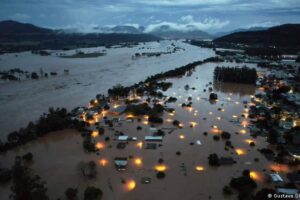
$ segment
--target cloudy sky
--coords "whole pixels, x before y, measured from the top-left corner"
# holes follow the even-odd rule
[[[4,20],[11,19],[35,24],[40,26],[56,28],[80,28],[87,29],[94,26],[117,25],[124,24],[141,25],[146,27],[146,31],[150,31],[163,24],[171,26],[176,29],[180,29],[185,30],[192,26],[211,33],[223,31],[227,31],[243,27],[264,27],[276,25],[284,23],[300,23],[300,0],[0,0],[0,20]]]

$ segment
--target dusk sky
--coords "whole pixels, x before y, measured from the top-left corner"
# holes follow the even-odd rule
[[[0,19],[5,20],[10,19],[19,21],[32,23],[41,26],[55,28],[80,28],[88,30],[92,27],[97,26],[129,24],[146,26],[146,31],[150,31],[159,25],[166,24],[177,29],[186,30],[191,24],[201,30],[211,33],[230,30],[239,28],[256,27],[267,27],[285,23],[300,23],[300,0],[201,0],[103,0],[0,0]]]

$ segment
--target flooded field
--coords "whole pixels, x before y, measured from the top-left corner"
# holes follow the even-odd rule
[[[87,185],[94,185],[100,188],[104,192],[103,200],[147,200],[168,199],[181,200],[183,196],[185,200],[206,199],[236,199],[236,195],[224,196],[222,192],[223,187],[229,184],[231,178],[240,176],[245,169],[251,170],[251,177],[256,181],[259,189],[266,184],[265,175],[270,173],[272,168],[280,172],[281,166],[276,166],[259,153],[256,149],[265,147],[268,145],[264,137],[251,138],[248,127],[249,121],[247,117],[249,111],[244,107],[250,103],[250,97],[257,90],[255,86],[239,84],[225,84],[213,83],[213,70],[218,65],[230,65],[226,63],[214,64],[208,63],[196,68],[195,72],[183,77],[165,80],[172,82],[173,86],[163,94],[179,99],[174,103],[167,103],[168,108],[175,108],[175,112],[171,113],[165,112],[163,116],[164,123],[160,125],[152,125],[152,128],[162,129],[166,134],[156,149],[145,149],[144,136],[152,135],[151,126],[147,120],[147,116],[133,116],[133,122],[126,122],[128,116],[124,115],[120,116],[121,121],[120,125],[113,128],[105,128],[104,135],[95,135],[95,139],[99,144],[100,151],[99,155],[94,153],[88,154],[83,152],[82,143],[82,138],[79,133],[73,130],[68,130],[50,134],[4,155],[0,155],[5,167],[12,165],[15,155],[22,155],[29,151],[34,153],[34,161],[31,168],[47,182],[48,193],[51,199],[64,198],[64,191],[69,187],[75,187],[79,189],[79,197],[82,197],[82,192]],[[78,164],[82,161],[90,161],[91,159],[97,163],[97,179],[87,180],[83,178],[78,170]],[[215,152],[220,156],[231,157],[238,163],[227,166],[212,167],[208,165],[208,155]],[[137,141],[130,141],[124,149],[117,149],[116,131],[120,131],[129,136],[137,137]],[[224,150],[225,144],[224,140],[215,141],[212,136],[219,135],[221,130],[230,132],[233,149]],[[130,157],[126,172],[118,172],[114,165],[114,157]],[[218,101],[212,104],[208,99],[210,86],[218,95]],[[0,199],[6,199],[9,194],[9,186],[0,187]],[[156,179],[156,171],[164,171],[167,176],[163,179]],[[182,108],[181,103],[187,103],[190,96],[193,103],[191,108]],[[182,128],[174,128],[172,123],[175,119],[179,121]],[[151,183],[147,184],[140,183],[143,177],[151,178]],[[163,166],[157,167],[159,159],[164,159]],[[108,142],[103,139],[108,136],[112,139]],[[250,147],[249,142],[254,142],[256,146]],[[188,83],[190,89],[184,89]],[[137,131],[138,126],[143,128]],[[256,157],[259,161],[255,162]]]
[[[64,51],[53,51],[50,56],[42,56],[28,52],[8,54],[0,55],[0,71],[16,68],[26,71],[40,73],[41,69],[45,73],[57,72],[57,76],[51,76],[37,80],[30,80],[4,82],[0,81],[0,112],[5,114],[0,116],[0,124],[1,130],[0,139],[5,139],[7,134],[12,131],[16,130],[27,125],[29,121],[34,121],[50,107],[63,107],[70,109],[82,105],[87,105],[90,99],[94,98],[96,94],[102,93],[106,93],[108,89],[117,84],[128,85],[144,80],[148,76],[179,67],[191,62],[204,59],[213,56],[214,52],[210,49],[200,48],[178,41],[163,41],[159,42],[152,42],[130,47],[113,47],[108,49],[103,47],[80,49],[81,52],[89,53],[105,51],[105,55],[99,57],[85,58],[64,58],[59,56],[76,54],[76,50]],[[137,53],[170,52],[176,47],[179,49],[173,53],[165,54],[159,56],[132,58]],[[68,74],[64,74],[65,70],[67,70]]]

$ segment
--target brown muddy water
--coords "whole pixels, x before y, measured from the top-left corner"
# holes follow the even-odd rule
[[[195,61],[202,60],[215,55],[213,49],[202,48],[190,45],[181,41],[164,40],[166,41],[142,43],[134,47],[112,48],[106,49],[105,47],[85,48],[78,50],[88,53],[106,50],[106,55],[94,58],[62,58],[55,55],[61,53],[73,55],[76,50],[64,51],[52,51],[52,55],[48,56],[42,56],[26,52],[6,54],[0,55],[0,71],[3,71],[15,68],[19,68],[24,71],[35,72],[39,74],[41,69],[44,73],[57,72],[57,76],[51,76],[37,80],[7,81],[0,80],[0,119],[0,139],[5,141],[7,135],[11,132],[26,126],[31,121],[37,120],[39,116],[48,111],[48,107],[63,107],[70,110],[78,106],[85,106],[96,94],[103,93],[117,84],[128,86],[143,80],[152,75],[179,67]],[[181,50],[168,54],[164,54],[159,57],[143,57],[136,59],[131,59],[136,53],[151,52],[166,52],[173,48],[172,43]],[[64,70],[69,70],[68,74],[64,74]]]
[[[216,199],[236,199],[235,195],[225,197],[222,193],[223,185],[228,185],[232,177],[239,177],[245,168],[255,172],[255,179],[258,184],[259,188],[266,185],[264,174],[270,173],[271,165],[256,149],[268,146],[263,137],[255,138],[250,137],[247,127],[247,120],[242,124],[229,122],[235,117],[240,118],[241,114],[245,113],[243,101],[250,101],[250,95],[254,94],[256,90],[254,86],[239,84],[220,84],[214,83],[212,86],[219,97],[219,101],[212,105],[208,100],[209,93],[202,90],[209,88],[205,85],[212,81],[215,64],[210,63],[199,67],[191,75],[180,78],[165,80],[173,82],[173,87],[167,91],[165,95],[177,97],[179,101],[167,105],[176,109],[174,114],[165,113],[163,117],[165,122],[161,125],[156,125],[157,129],[174,127],[169,121],[176,119],[182,123],[183,128],[174,130],[170,135],[167,130],[161,146],[154,150],[140,148],[139,142],[143,142],[144,135],[152,135],[144,117],[140,123],[135,119],[133,123],[123,121],[121,126],[113,128],[122,132],[126,135],[138,137],[138,141],[131,141],[123,151],[116,148],[117,141],[104,142],[104,137],[109,136],[113,139],[115,131],[106,128],[104,135],[97,136],[96,140],[106,145],[100,151],[100,155],[83,153],[82,139],[79,133],[73,130],[67,130],[50,134],[46,136],[1,156],[1,167],[7,167],[11,166],[16,155],[22,155],[29,151],[34,153],[34,162],[31,167],[47,182],[48,194],[51,199],[64,198],[64,191],[69,187],[78,187],[80,200],[87,185],[94,185],[102,189],[104,194],[103,199],[108,200],[164,200],[168,199],[181,200]],[[97,178],[93,180],[86,180],[79,173],[77,167],[80,162],[93,160],[98,163],[97,169],[98,173]],[[212,153],[216,153],[220,156],[231,156],[238,162],[230,166],[209,167],[207,156]],[[224,151],[225,140],[213,141],[213,135],[218,134],[212,127],[231,132],[231,141],[235,149]],[[116,171],[113,162],[115,157],[122,156],[131,157],[127,170],[123,172]],[[164,159],[166,177],[161,180],[157,179],[155,169],[159,158]],[[9,186],[0,186],[0,199],[7,199],[10,192]],[[181,108],[180,103],[186,103],[188,96],[192,96],[193,105],[192,109]],[[140,181],[142,177],[151,177],[151,184],[144,184]],[[257,146],[251,148],[248,143],[252,139]],[[184,90],[186,84],[197,89]],[[121,183],[122,179],[129,183],[135,182],[130,186]],[[141,126],[143,130],[137,131],[136,126]],[[197,145],[197,140],[201,140],[201,145]],[[254,158],[259,158],[259,162],[254,162]],[[177,150],[181,152],[180,156],[176,155]],[[205,131],[209,132],[207,136],[203,135]],[[108,161],[104,165],[101,160]],[[121,116],[121,119],[126,119],[126,116]],[[190,127],[191,122],[196,126]],[[134,158],[139,158],[138,163]],[[222,111],[217,110],[222,107]],[[190,145],[191,141],[195,145]]]

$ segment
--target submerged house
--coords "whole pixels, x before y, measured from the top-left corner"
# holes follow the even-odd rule
[[[137,139],[137,137],[133,137],[122,135],[123,136],[118,136],[117,140],[120,141],[136,141]]]
[[[127,157],[116,157],[114,161],[116,169],[119,171],[122,171],[126,170],[128,164],[128,160]]]
[[[272,173],[271,175],[270,173],[270,178],[273,183],[283,183],[284,182],[281,176],[277,173]]]
[[[282,119],[279,121],[279,127],[283,128],[284,129],[289,130],[293,128],[293,119],[291,118],[287,118],[285,119],[286,118]]]
[[[145,136],[145,141],[154,141],[161,142],[163,139],[163,137],[161,136]]]

